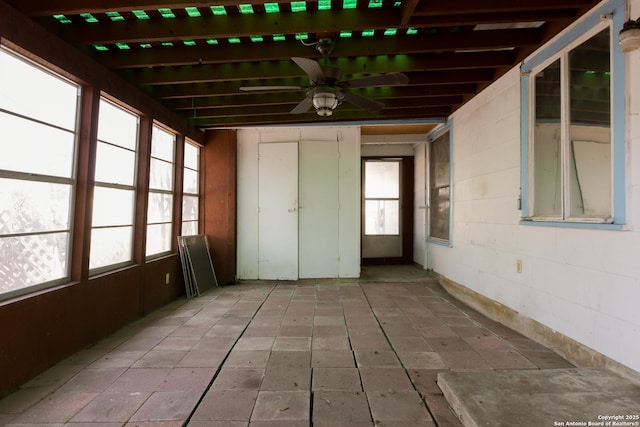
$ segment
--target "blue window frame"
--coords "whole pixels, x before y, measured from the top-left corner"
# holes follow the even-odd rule
[[[537,54],[522,64],[521,90],[522,114],[522,224],[601,228],[622,228],[625,222],[625,160],[624,55],[617,48],[617,36],[625,18],[623,0],[613,0],[600,6]]]

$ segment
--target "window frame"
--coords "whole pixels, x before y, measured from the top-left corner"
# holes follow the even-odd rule
[[[91,248],[94,242],[92,238],[88,249],[89,251],[89,276],[93,277],[136,264],[135,263],[136,218],[138,186],[138,173],[140,157],[140,132],[142,124],[142,117],[133,109],[121,103],[104,93],[100,95],[100,103],[105,102],[128,113],[137,118],[135,141],[135,149],[131,150],[130,148],[118,145],[110,141],[104,141],[99,138],[99,128],[100,124],[98,118],[96,136],[96,166],[97,164],[97,152],[98,146],[102,143],[125,150],[134,152],[134,160],[133,181],[131,185],[98,181],[95,178],[95,169],[93,177],[93,188],[91,201],[92,207],[95,203],[95,187],[111,189],[132,191],[132,204],[131,221],[130,225],[121,225],[95,226],[92,218],[90,231],[93,235],[93,229],[102,229],[132,227],[131,236],[130,256],[129,260],[92,268],[90,267],[91,257]]]
[[[184,227],[186,223],[196,223],[196,236],[200,230],[201,190],[201,184],[200,180],[201,176],[201,163],[202,147],[196,143],[184,137],[183,162],[182,173],[183,183],[182,194],[180,208],[180,219],[181,217],[179,235],[184,236]],[[184,201],[185,197],[196,197],[198,201],[198,208],[196,214],[197,216],[195,220],[185,220],[183,216],[184,208]],[[186,192],[184,188],[185,178],[185,172],[188,170],[197,173],[197,192],[195,193]],[[187,145],[195,147],[198,153],[197,168],[196,170],[186,165],[185,159],[187,150]]]
[[[162,257],[173,253],[174,249],[174,244],[175,226],[174,215],[177,196],[176,195],[176,163],[177,155],[178,133],[165,126],[158,122],[152,122],[151,135],[149,142],[149,171],[148,175],[149,183],[147,187],[147,214],[145,226],[146,227],[145,256],[147,261]],[[168,224],[171,226],[171,237],[169,243],[169,249],[151,254],[148,253],[149,231],[149,227],[155,225],[165,225]],[[171,215],[168,221],[152,222],[149,221],[149,211],[151,196],[153,194],[167,195],[171,196],[170,211]],[[153,156],[153,136],[154,128],[173,136],[172,158],[171,162],[162,158]],[[151,181],[153,160],[160,161],[171,165],[171,189],[151,188]]]
[[[25,286],[5,292],[0,293],[0,302],[31,293],[61,285],[70,282],[73,261],[74,241],[75,206],[77,195],[78,155],[79,147],[80,121],[82,94],[82,85],[58,73],[44,65],[17,52],[7,47],[0,45],[1,52],[36,69],[41,72],[72,86],[76,89],[74,128],[68,129],[56,124],[48,122],[10,110],[0,109],[3,114],[44,126],[60,131],[69,133],[73,138],[73,149],[71,155],[71,165],[69,177],[30,172],[0,169],[0,179],[6,179],[13,180],[65,185],[69,185],[69,196],[67,216],[68,224],[66,228],[53,230],[39,231],[17,232],[1,235],[0,238],[8,238],[63,234],[67,235],[67,248],[65,274],[61,277]]]
[[[425,240],[430,243],[448,247],[452,247],[453,203],[453,196],[454,192],[453,187],[453,122],[451,118],[446,124],[438,128],[427,135],[426,157],[427,159],[426,176],[427,206],[426,213],[427,217],[425,231]],[[433,143],[448,132],[449,164],[449,201],[448,224],[448,235],[447,239],[431,236],[432,211],[432,198],[431,194],[432,190],[431,170],[432,166],[431,149]]]
[[[555,39],[543,49],[525,61],[521,66],[521,199],[521,225],[556,226],[562,227],[608,229],[624,229],[626,224],[625,187],[625,55],[617,48],[617,36],[624,22],[625,17],[624,0],[611,0],[595,9],[573,26],[564,34]],[[535,75],[559,58],[562,67],[571,50],[585,42],[608,27],[610,42],[611,122],[610,126],[611,142],[611,210],[609,218],[580,217],[570,216],[569,207],[565,205],[560,217],[534,217],[534,204],[535,190],[533,184],[534,141],[533,136],[535,121]],[[568,110],[568,103],[566,99],[561,103],[561,132],[568,132],[566,117]],[[568,91],[568,74],[564,68],[561,71],[561,87],[565,98]],[[563,194],[570,188],[568,183],[562,181],[561,185]]]

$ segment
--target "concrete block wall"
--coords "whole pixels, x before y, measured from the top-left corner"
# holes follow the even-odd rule
[[[518,68],[509,72],[453,115],[453,157],[452,162],[453,184],[453,230],[451,246],[427,245],[427,266],[449,279],[514,310],[520,315],[538,322],[628,368],[640,372],[640,228],[638,220],[640,211],[640,100],[640,51],[627,54],[626,77],[627,90],[626,115],[626,133],[627,163],[626,170],[627,230],[620,231],[521,225],[517,202],[520,191],[520,74]],[[640,13],[640,0],[632,0],[631,17],[635,19]],[[519,260],[522,268],[520,273],[517,268]]]

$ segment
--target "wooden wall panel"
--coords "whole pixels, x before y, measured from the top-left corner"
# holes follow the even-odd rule
[[[204,234],[207,235],[219,284],[223,285],[235,283],[236,275],[236,201],[237,197],[236,188],[237,149],[236,138],[236,131],[228,130],[216,130],[207,132],[205,136],[206,144],[202,151],[204,159],[204,179],[203,194],[204,216]]]

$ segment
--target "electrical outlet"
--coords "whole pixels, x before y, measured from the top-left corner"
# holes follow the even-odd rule
[[[516,267],[517,273],[522,273],[522,260],[518,259],[516,262]]]
[[[165,284],[167,284],[167,286],[170,282],[170,273],[166,273],[165,280]]]

